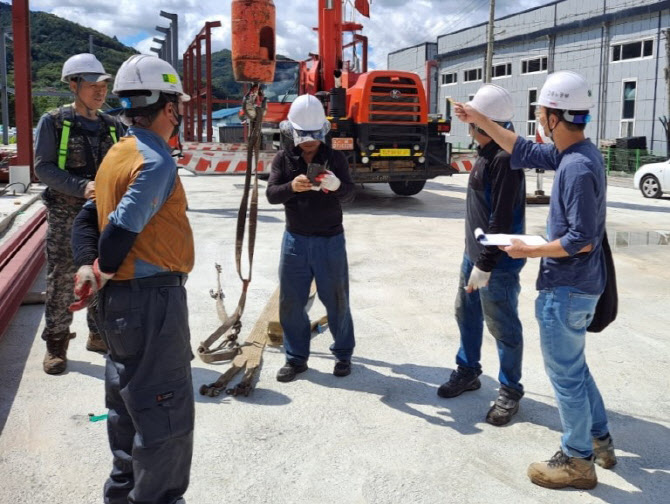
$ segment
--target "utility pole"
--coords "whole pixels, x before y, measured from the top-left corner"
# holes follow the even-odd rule
[[[494,34],[495,1],[496,0],[490,0],[490,8],[488,28],[488,36],[486,56],[485,79],[485,83],[490,83],[492,78],[492,58],[493,54]]]
[[[94,54],[93,45],[93,35],[91,34],[89,34],[89,53]]]
[[[6,49],[6,44],[5,40],[8,35],[4,27],[0,31],[0,55],[1,59],[0,64],[0,84],[2,88],[1,92],[2,114],[2,121],[3,131],[2,140],[4,145],[8,145],[9,141],[9,110],[8,101],[7,78]]]

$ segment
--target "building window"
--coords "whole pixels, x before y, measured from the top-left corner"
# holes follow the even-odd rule
[[[507,77],[512,75],[512,63],[504,63],[498,64],[493,66],[492,71],[492,78],[496,78]]]
[[[621,122],[620,137],[626,137],[633,136],[635,115],[636,95],[636,88],[637,82],[634,80],[629,80],[622,83],[622,103]]]
[[[543,72],[547,72],[548,63],[548,59],[546,55],[541,57],[535,58],[521,61],[521,74],[526,74]]]
[[[447,85],[456,84],[457,82],[457,72],[454,72],[450,73],[443,73],[442,76],[442,85]]]
[[[527,124],[527,131],[526,133],[528,137],[535,137],[536,133],[537,124],[536,113],[536,105],[531,105],[537,101],[537,88],[532,88],[528,90],[528,101]]]
[[[463,77],[464,82],[482,81],[482,68],[476,68],[474,69],[464,70],[463,75],[464,73],[464,79]]]
[[[653,39],[643,40],[612,45],[611,61],[615,62],[627,60],[646,58],[653,56]]]

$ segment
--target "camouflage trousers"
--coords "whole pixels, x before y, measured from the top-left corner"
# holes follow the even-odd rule
[[[42,198],[47,211],[47,221],[48,225],[46,241],[47,271],[46,284],[45,325],[42,335],[42,340],[60,339],[69,333],[69,329],[73,319],[73,315],[68,309],[69,305],[75,301],[74,288],[74,276],[77,270],[73,261],[71,245],[71,234],[74,219],[79,212],[85,200],[81,198],[72,197],[47,189]],[[96,322],[97,315],[94,305],[87,309],[87,319],[89,330],[95,333],[99,333]]]

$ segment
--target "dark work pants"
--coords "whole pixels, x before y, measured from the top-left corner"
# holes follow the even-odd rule
[[[103,337],[109,348],[106,365],[106,404],[109,410],[108,424],[108,437],[113,456],[113,468],[104,488],[104,504],[176,504],[188,488],[193,446],[194,404],[190,362],[193,356],[191,352],[186,293],[184,286],[171,286],[143,285],[141,280],[127,283],[109,282],[101,291],[99,311]],[[174,280],[177,275],[167,275],[163,278]]]

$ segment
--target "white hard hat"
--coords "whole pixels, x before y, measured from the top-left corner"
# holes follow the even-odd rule
[[[97,82],[111,80],[112,76],[106,73],[102,64],[93,54],[87,53],[82,53],[73,56],[67,59],[63,66],[61,81],[67,83],[74,77],[78,77],[90,82]]]
[[[485,84],[477,91],[472,100],[468,102],[469,105],[495,122],[505,123],[511,121],[514,115],[514,106],[512,98],[509,92],[505,89],[499,86],[491,84]]]
[[[300,131],[314,131],[321,130],[327,122],[322,102],[313,95],[305,94],[297,97],[291,106],[288,115],[288,120],[293,128]]]
[[[583,76],[575,72],[569,71],[559,71],[549,75],[540,92],[538,101],[533,104],[560,110],[588,110],[594,106],[588,84]]]
[[[190,97],[184,93],[181,81],[177,72],[169,63],[155,56],[143,55],[133,55],[120,66],[114,82],[113,93],[118,94],[130,91],[150,91],[149,96],[139,96],[121,100],[123,108],[143,107],[155,103],[161,93],[178,95],[182,102],[190,101]]]

